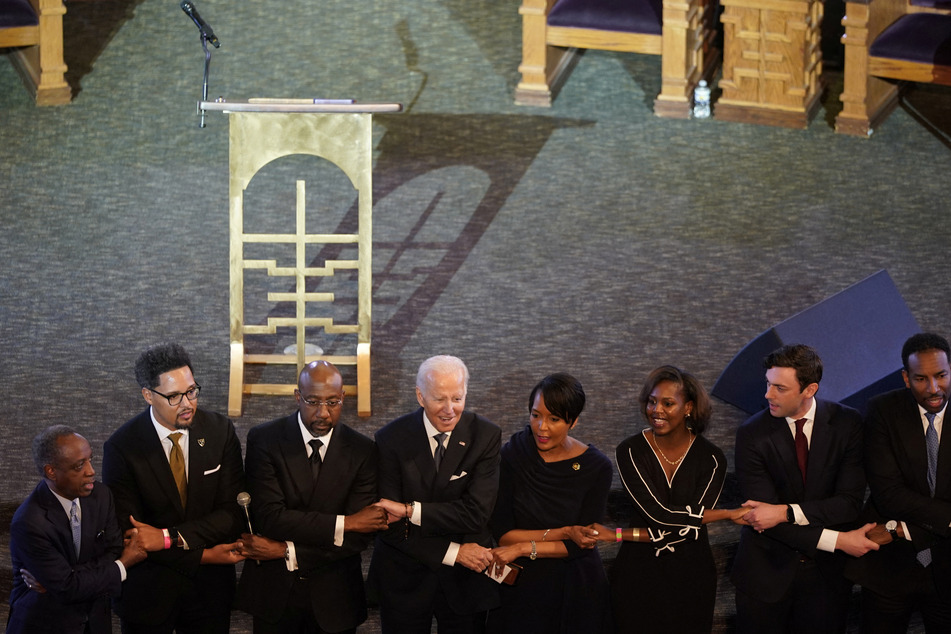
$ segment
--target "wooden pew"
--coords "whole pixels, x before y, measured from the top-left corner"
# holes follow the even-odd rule
[[[11,60],[21,77],[26,88],[38,105],[59,105],[69,103],[72,97],[72,90],[65,80],[66,67],[63,55],[63,16],[66,10],[62,0],[0,0],[0,49],[9,48]]]

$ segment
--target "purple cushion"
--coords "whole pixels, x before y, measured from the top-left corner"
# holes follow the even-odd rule
[[[558,0],[549,12],[548,25],[558,26],[661,35],[662,30],[662,0]]]
[[[28,0],[0,0],[0,28],[4,28],[26,26],[34,26],[39,24],[38,17],[32,6]]]
[[[887,28],[870,46],[869,53],[873,56],[908,61],[944,65],[951,65],[951,15],[923,13],[914,13],[903,16]]]

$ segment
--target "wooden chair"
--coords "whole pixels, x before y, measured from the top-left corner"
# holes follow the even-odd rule
[[[10,58],[21,77],[25,86],[38,105],[57,105],[69,103],[72,97],[72,90],[65,80],[66,67],[63,55],[63,16],[66,10],[62,0],[0,0],[0,49],[10,48]]]
[[[951,11],[943,7],[951,7],[948,2],[925,0],[847,0],[844,22],[845,32],[843,39],[845,54],[843,91],[840,97],[844,107],[836,120],[836,132],[868,137],[897,105],[902,81],[951,85]]]
[[[715,0],[523,0],[519,11],[523,18],[522,62],[519,68],[522,78],[516,90],[516,103],[521,105],[550,106],[554,95],[573,65],[578,49],[593,49],[658,55],[662,56],[662,88],[653,106],[657,116],[689,118],[694,88],[702,78],[710,79],[720,58],[719,51],[712,45],[715,34]]]

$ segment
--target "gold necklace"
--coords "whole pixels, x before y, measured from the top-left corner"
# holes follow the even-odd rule
[[[695,435],[691,434],[690,441],[687,448],[684,452],[682,456],[675,461],[671,461],[664,453],[660,447],[656,440],[656,436],[652,432],[652,436],[654,439],[654,446],[660,453],[663,459],[669,464],[673,466],[679,465],[685,457],[691,446],[695,438]]]

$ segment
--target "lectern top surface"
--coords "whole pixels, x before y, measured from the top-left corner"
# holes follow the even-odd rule
[[[198,106],[199,110],[206,110],[228,112],[262,112],[341,113],[391,113],[402,112],[403,106],[399,103],[359,103],[350,99],[322,99],[318,98],[296,99],[268,98],[253,98],[245,100],[227,100],[222,97],[214,101],[199,101]]]

